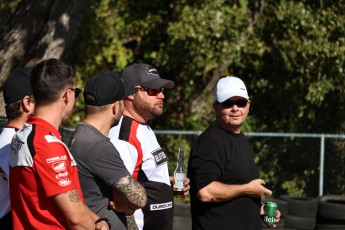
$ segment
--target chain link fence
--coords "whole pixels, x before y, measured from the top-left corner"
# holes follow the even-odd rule
[[[345,195],[345,135],[312,134],[290,133],[245,133],[252,145],[255,155],[255,161],[260,171],[261,178],[268,182],[274,182],[277,186],[274,196],[278,197],[285,194],[296,196],[303,196],[314,197],[331,194],[336,195]],[[164,130],[160,131],[155,131],[158,139],[164,151],[168,154],[170,171],[173,172],[176,164],[175,160],[178,144],[185,148],[186,155],[185,160],[186,166],[192,144],[195,139],[201,132],[199,131],[185,131]]]
[[[315,134],[285,133],[245,133],[252,145],[255,155],[255,160],[260,171],[261,178],[268,182],[273,182],[277,184],[277,189],[274,195],[278,197],[284,194],[299,196],[304,196],[315,197],[323,195],[345,195],[345,135]],[[168,156],[169,160],[169,168],[171,175],[176,167],[177,148],[181,145],[185,150],[185,165],[187,166],[188,159],[192,144],[201,131],[160,130],[156,130],[157,139]],[[60,128],[60,132],[62,136],[62,140],[68,145],[75,129],[71,128]],[[0,118],[0,130],[6,125],[6,118]]]

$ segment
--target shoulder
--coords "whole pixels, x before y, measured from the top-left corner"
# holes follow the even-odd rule
[[[16,132],[14,128],[7,128],[5,127],[2,131],[0,135],[0,148],[1,148],[6,145],[10,143],[13,137]]]
[[[226,132],[215,123],[217,122],[214,122],[210,124],[206,130],[199,135],[197,139],[205,141],[206,140],[219,141],[225,136]]]

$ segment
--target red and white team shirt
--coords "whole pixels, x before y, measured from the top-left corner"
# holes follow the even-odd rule
[[[124,115],[117,126],[113,127],[110,131],[109,136],[119,153],[126,167],[134,179],[144,186],[147,194],[147,201],[146,205],[143,209],[139,209],[135,211],[134,215],[136,223],[139,229],[160,230],[162,229],[167,230],[172,230],[173,210],[173,194],[169,178],[168,163],[166,155],[159,144],[153,131],[147,124],[140,123]]]
[[[13,226],[15,230],[26,229],[69,229],[67,221],[53,200],[54,196],[65,192],[77,189],[80,197],[83,199],[80,187],[76,162],[73,158],[66,145],[61,141],[61,137],[57,129],[49,123],[42,119],[30,116],[28,121],[23,128],[18,131],[12,140],[9,159],[10,171],[10,195],[12,207]]]

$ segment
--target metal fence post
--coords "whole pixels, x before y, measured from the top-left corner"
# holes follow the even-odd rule
[[[324,166],[325,148],[325,135],[323,134],[321,134],[320,141],[320,167],[319,184],[319,196],[322,196],[323,194],[324,175]]]

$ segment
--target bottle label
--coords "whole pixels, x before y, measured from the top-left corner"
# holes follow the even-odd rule
[[[174,191],[182,191],[184,186],[184,183],[183,185],[186,176],[185,173],[176,173],[174,177],[174,180],[175,182],[173,187]]]

